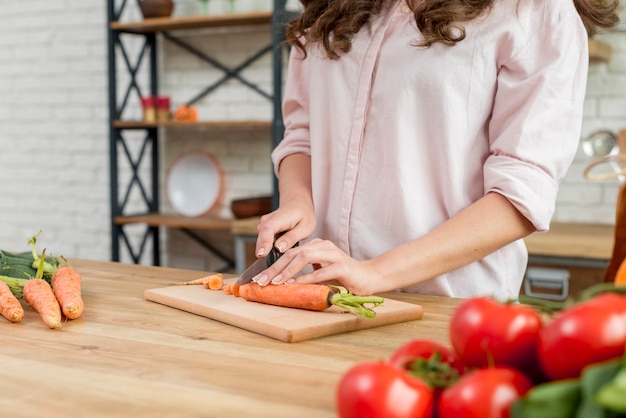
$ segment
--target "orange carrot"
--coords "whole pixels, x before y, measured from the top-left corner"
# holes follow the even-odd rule
[[[81,277],[77,270],[69,266],[65,266],[57,269],[51,279],[51,283],[54,294],[61,308],[64,315],[69,319],[75,319],[81,316],[84,311],[84,304],[81,293],[82,283]]]
[[[31,278],[25,284],[23,290],[23,295],[24,299],[34,310],[38,312],[44,322],[49,328],[58,329],[62,328],[61,317],[61,310],[58,302],[48,282],[40,278]]]
[[[12,292],[8,286],[4,281],[0,280],[0,310],[2,315],[10,321],[15,323],[21,321],[24,315],[24,311],[18,299],[14,296]]]
[[[203,287],[207,289],[215,290],[219,290],[222,288],[223,284],[223,276],[220,272],[218,274],[207,276],[203,282]]]
[[[48,327],[54,329],[59,329],[62,327],[61,320],[61,310],[58,302],[48,282],[42,279],[43,273],[45,254],[45,248],[42,253],[38,270],[35,277],[30,279],[24,284],[23,291],[24,300],[38,313]]]
[[[222,291],[223,289],[224,294],[228,295],[232,295],[233,294],[231,289],[232,285],[233,284],[227,284],[223,286]]]
[[[232,294],[236,297],[240,297],[240,290],[241,286],[236,284],[237,283],[232,283],[230,287],[230,290]]]
[[[170,283],[173,285],[179,286],[194,285],[203,285],[204,277],[196,279],[190,281],[174,283]]]
[[[214,277],[220,276],[218,277],[223,278],[223,274],[222,273],[218,273],[216,274],[210,275],[189,281],[181,282],[177,283],[173,283],[171,284],[179,286],[190,285],[202,285],[204,286],[207,281]]]
[[[333,305],[341,307],[359,316],[374,317],[375,312],[363,304],[367,303],[376,306],[382,304],[384,298],[376,296],[354,296],[343,287],[314,284],[290,284],[261,286],[254,282],[240,286],[239,291],[241,297],[247,300],[279,306],[316,311],[322,311]]]

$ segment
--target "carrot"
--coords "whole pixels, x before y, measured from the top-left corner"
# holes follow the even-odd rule
[[[223,276],[220,272],[218,274],[207,276],[203,282],[203,287],[207,289],[214,290],[219,290],[222,288],[223,284]]]
[[[204,277],[196,279],[190,281],[174,283],[171,283],[171,285],[179,286],[194,285],[203,285]]]
[[[232,283],[230,287],[230,292],[236,297],[240,297],[240,290],[241,286],[235,283]]]
[[[341,307],[358,316],[372,318],[376,315],[373,310],[365,306],[366,303],[378,306],[385,300],[381,297],[375,296],[355,296],[342,287],[316,284],[290,284],[261,286],[256,283],[249,283],[239,287],[240,296],[246,300],[279,306],[316,311],[322,311],[334,305]]]
[[[180,286],[191,285],[204,285],[206,281],[210,280],[212,278],[218,276],[223,279],[223,277],[222,273],[218,273],[216,274],[210,275],[189,281],[182,282],[176,283],[172,283],[172,285]]]
[[[222,291],[223,289],[224,294],[228,295],[232,295],[233,294],[231,289],[232,285],[233,284],[227,284],[223,286]]]
[[[11,322],[15,323],[21,321],[24,315],[24,311],[19,301],[13,294],[10,288],[4,281],[0,280],[0,308],[1,314]]]
[[[61,309],[57,300],[48,282],[42,279],[43,273],[45,254],[45,248],[42,254],[38,270],[35,277],[28,280],[25,284],[23,290],[23,296],[25,301],[36,311],[37,311],[44,322],[49,328],[58,329],[62,328],[61,317]]]
[[[55,271],[51,279],[52,290],[61,308],[64,315],[69,319],[75,319],[81,316],[84,311],[84,304],[81,293],[82,282],[81,277],[77,270],[68,265],[59,268]]]

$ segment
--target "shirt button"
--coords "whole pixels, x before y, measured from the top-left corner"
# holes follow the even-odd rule
[[[402,6],[401,10],[403,13],[407,13],[411,10],[409,8],[406,4]]]

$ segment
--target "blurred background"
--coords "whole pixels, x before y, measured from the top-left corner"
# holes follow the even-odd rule
[[[103,0],[31,0],[3,2],[0,20],[0,250],[27,251],[27,239],[42,229],[39,248],[51,248],[57,256],[110,261],[112,244],[110,187],[111,169],[109,142],[109,79],[107,2]],[[227,219],[233,217],[230,206],[233,199],[271,194],[273,185],[270,161],[272,102],[232,78],[222,86],[194,103],[200,121],[263,120],[269,123],[245,129],[159,127],[159,167],[160,209],[165,213],[177,213],[166,194],[167,172],[176,159],[187,150],[205,150],[218,160],[223,187],[211,215]],[[626,128],[626,33],[616,30],[594,36],[603,53],[591,60],[580,151],[561,187],[554,221],[563,222],[613,224],[619,182],[615,179],[593,182],[585,179],[583,171],[593,158],[581,147],[586,137],[601,129],[614,133]],[[168,97],[172,114],[206,85],[220,78],[224,73],[175,44],[158,36],[159,59],[157,65],[159,94]],[[242,25],[231,27],[188,30],[178,35],[187,43],[233,68],[271,41],[270,25]],[[164,228],[160,233],[162,265],[205,270],[221,268],[223,263],[175,228]],[[226,13],[265,13],[271,10],[273,2],[260,0],[210,1],[205,6],[200,0],[174,0],[173,18]],[[264,91],[272,92],[272,56],[267,53],[241,73]],[[233,251],[233,237],[229,230],[201,230],[199,234],[230,255]],[[125,114],[126,120],[142,120],[145,116],[138,97],[130,97]],[[131,1],[120,21],[131,22],[144,19],[138,6]],[[118,68],[119,94],[124,93],[129,76]],[[123,180],[133,177],[129,166],[120,165],[117,170]],[[132,61],[142,43],[131,41],[127,44]],[[150,75],[140,72],[136,77],[146,92]],[[132,262],[129,256],[122,254],[121,261]],[[143,135],[138,131],[128,133],[129,137]],[[142,225],[130,226],[137,229],[140,237]],[[151,260],[144,258],[139,262],[149,264]]]

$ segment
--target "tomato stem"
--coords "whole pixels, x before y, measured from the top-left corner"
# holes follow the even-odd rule
[[[523,304],[531,305],[537,308],[541,311],[549,313],[553,313],[562,310],[566,308],[573,303],[572,300],[568,300],[561,302],[553,301],[541,298],[524,295],[520,295],[518,301]]]
[[[414,359],[409,365],[409,374],[422,380],[430,386],[434,388],[445,388],[452,385],[454,383],[460,378],[460,373],[449,364],[449,363],[441,361],[443,355],[439,352],[435,352],[428,358],[419,357]]]
[[[585,301],[590,299],[602,293],[609,293],[626,294],[626,286],[617,286],[613,283],[600,283],[589,287],[581,292],[579,296],[578,301]]]

